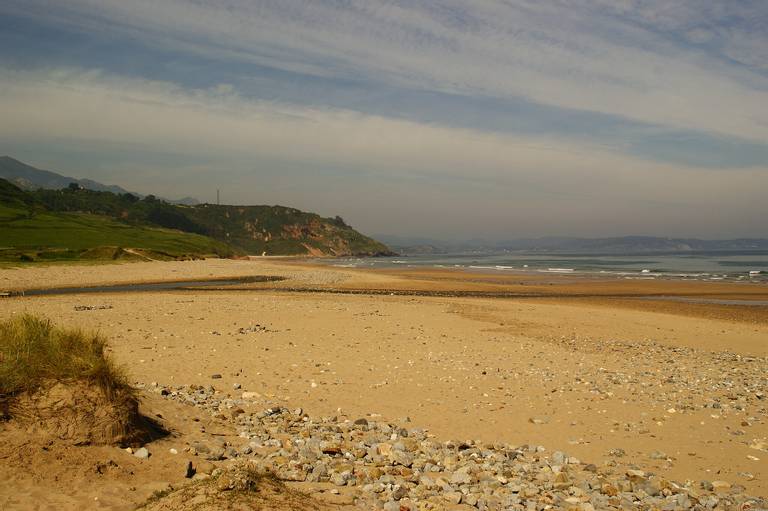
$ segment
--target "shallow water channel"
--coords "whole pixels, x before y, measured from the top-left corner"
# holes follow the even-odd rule
[[[165,282],[155,282],[75,287],[65,287],[27,290],[20,292],[10,292],[8,296],[37,296],[71,294],[130,292],[146,292],[168,290],[180,290],[224,286],[253,283],[283,281],[285,277],[273,276],[249,276],[251,277],[227,278]]]

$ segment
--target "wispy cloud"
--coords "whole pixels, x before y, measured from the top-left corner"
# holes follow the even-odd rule
[[[655,0],[626,0],[622,1],[602,0],[596,2],[592,0],[581,5],[597,4],[607,12],[617,15],[626,21],[639,24],[645,29],[678,41],[686,41],[714,56],[720,56],[761,72],[768,72],[768,54],[764,50],[768,44],[768,8],[763,0],[711,0],[704,2],[693,0],[682,0],[674,2],[666,2]]]
[[[122,30],[172,48],[320,76],[366,80],[426,90],[509,98],[522,98],[551,106],[604,113],[654,125],[721,134],[764,142],[768,141],[768,89],[766,85],[764,52],[756,51],[768,43],[764,22],[768,8],[764,2],[707,2],[706,7],[692,0],[674,3],[655,1],[497,2],[448,0],[444,2],[363,0],[352,3],[300,0],[194,2],[187,0],[152,1],[72,0],[65,4],[43,0],[7,1],[4,10],[49,17],[90,30]]]

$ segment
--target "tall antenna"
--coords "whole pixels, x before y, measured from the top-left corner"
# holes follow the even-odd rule
[[[217,189],[217,205],[220,205],[220,191],[221,190]]]

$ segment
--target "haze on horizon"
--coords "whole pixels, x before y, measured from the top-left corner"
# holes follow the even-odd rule
[[[711,238],[768,237],[768,3],[761,0],[683,0],[672,3],[659,0],[444,1],[408,0],[339,2],[331,0],[3,0],[0,11],[0,152],[41,168],[167,197],[191,196],[213,202],[218,187],[225,203],[288,205],[330,216],[339,214],[362,232],[443,239],[509,239],[518,237],[651,235]]]

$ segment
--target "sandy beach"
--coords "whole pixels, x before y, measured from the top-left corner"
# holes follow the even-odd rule
[[[286,276],[283,282],[250,284],[229,289],[18,297],[0,299],[2,319],[24,313],[41,314],[61,324],[99,330],[110,339],[112,354],[136,382],[172,385],[212,385],[234,395],[244,390],[256,392],[263,402],[303,408],[314,415],[405,417],[440,438],[541,445],[599,465],[639,468],[675,480],[722,480],[745,487],[752,495],[768,496],[768,452],[764,451],[768,434],[768,308],[764,305],[729,305],[644,299],[653,296],[762,301],[768,299],[766,285],[664,281],[597,280],[568,277],[480,274],[430,270],[359,270],[313,265],[294,260],[268,259],[247,261],[218,260],[91,266],[55,266],[0,270],[0,291],[9,290],[257,275]],[[59,510],[102,494],[103,508],[120,508],[120,501],[139,502],[147,493],[137,483],[93,484],[88,491],[71,490],[72,481],[92,481],[92,473],[49,481],[44,471],[32,474],[14,474],[15,489],[1,485],[0,504],[16,502],[10,494],[42,499],[31,487],[48,482],[61,493]],[[170,464],[158,456],[158,480],[167,481]],[[150,401],[150,406],[160,409],[170,404]],[[144,471],[139,482],[154,479]]]

